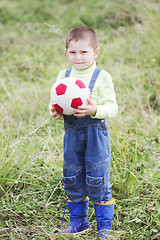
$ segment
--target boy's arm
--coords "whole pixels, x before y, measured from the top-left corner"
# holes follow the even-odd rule
[[[51,115],[55,120],[59,120],[57,119],[62,120],[63,120],[63,114],[57,111],[56,110],[52,104],[50,104],[49,109]]]
[[[87,106],[82,106],[78,108],[75,112],[75,116],[77,117],[81,117],[89,115],[93,118],[104,119],[109,118],[113,118],[117,115],[118,111],[118,105],[117,105],[115,93],[111,76],[109,73],[103,70],[104,71],[101,71],[100,75],[96,82],[94,90],[92,96],[92,101],[88,103],[90,104]]]
[[[78,109],[75,110],[74,116],[78,118],[80,117],[89,116],[95,116],[97,111],[97,107],[89,98],[88,101],[88,106],[79,106]]]
[[[62,120],[63,120],[63,114],[59,112],[57,112],[52,104],[50,102],[49,106],[49,110],[52,117],[56,120],[59,120],[57,119]],[[65,75],[65,71],[67,70],[63,70],[61,71],[60,71],[57,77],[56,81],[59,79],[63,78]]]
[[[103,70],[102,69],[102,73],[100,77],[99,81],[97,81],[97,86],[95,89],[95,93],[96,97],[94,100],[94,94],[93,97],[93,103],[94,101],[97,105],[97,111],[95,116],[92,117],[102,119],[110,118],[114,118],[117,115],[118,111],[118,107],[116,99],[116,97],[112,80],[111,75],[107,72]]]

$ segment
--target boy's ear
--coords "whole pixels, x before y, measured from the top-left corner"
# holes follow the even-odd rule
[[[95,57],[94,55],[95,58],[99,55],[100,49],[98,46],[95,51]]]
[[[65,47],[65,52],[67,55],[67,49]]]

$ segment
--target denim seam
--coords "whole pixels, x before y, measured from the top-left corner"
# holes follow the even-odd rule
[[[86,169],[86,170],[90,170],[91,168],[91,170],[96,168],[97,167],[101,167],[103,165],[107,165],[108,161],[110,160],[109,157],[103,161],[93,164],[90,165],[92,166],[88,166],[87,164]]]

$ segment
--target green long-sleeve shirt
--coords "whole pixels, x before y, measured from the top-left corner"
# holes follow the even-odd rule
[[[97,112],[95,116],[92,118],[104,119],[109,118],[113,118],[117,115],[118,111],[118,107],[117,105],[115,93],[111,76],[107,71],[103,70],[102,70],[98,76],[92,93],[91,99],[93,103],[97,105]],[[94,62],[92,66],[86,69],[82,70],[78,70],[73,67],[70,76],[75,77],[81,80],[88,85],[89,85],[92,75],[96,67],[96,62]],[[58,75],[57,80],[65,76],[66,69],[63,69]]]

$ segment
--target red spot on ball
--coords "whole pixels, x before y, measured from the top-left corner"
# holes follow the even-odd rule
[[[61,84],[58,85],[55,90],[56,90],[57,95],[61,95],[65,94],[67,87],[67,86],[61,83]]]
[[[63,108],[58,105],[59,104],[54,104],[54,106],[56,110],[57,111],[63,113]]]
[[[78,106],[81,106],[83,103],[81,99],[82,98],[74,98],[71,103],[71,107],[75,109],[78,109]]]
[[[80,80],[76,80],[75,85],[76,83],[79,87],[79,88],[83,89],[81,88],[86,88],[85,84]]]

